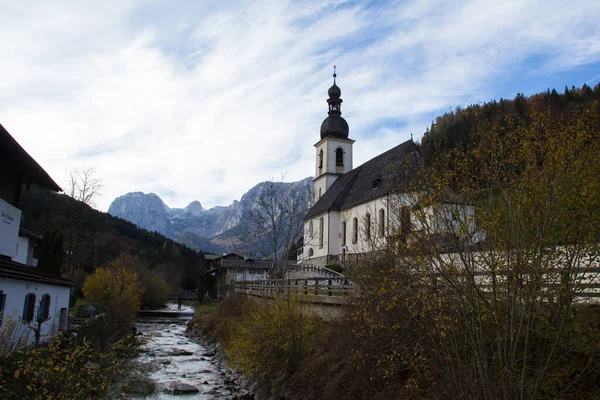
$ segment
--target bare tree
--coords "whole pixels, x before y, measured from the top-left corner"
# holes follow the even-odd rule
[[[68,196],[79,202],[69,209],[65,216],[66,220],[63,226],[64,236],[64,247],[66,258],[66,262],[67,276],[74,277],[74,261],[81,259],[80,249],[96,245],[93,237],[94,235],[86,225],[84,215],[88,211],[86,206],[92,207],[95,205],[94,201],[99,194],[102,187],[102,182],[97,176],[96,170],[92,167],[74,167],[69,171],[69,175],[67,181],[67,188],[65,192]],[[96,256],[93,263],[97,263]]]
[[[311,188],[303,181],[292,183],[286,183],[282,180],[264,182],[260,187],[251,206],[243,210],[240,226],[241,231],[239,247],[247,254],[272,261],[277,270],[285,267],[285,256],[302,235],[303,227],[303,218],[311,204],[312,197]]]
[[[94,200],[99,195],[102,188],[102,181],[96,177],[97,173],[95,169],[91,167],[85,167],[81,168],[72,168],[69,173],[68,184],[66,194],[73,198],[90,206],[94,206]]]

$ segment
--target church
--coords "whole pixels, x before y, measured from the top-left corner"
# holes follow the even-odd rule
[[[349,125],[341,115],[341,91],[336,82],[336,75],[334,71],[334,84],[328,91],[328,115],[321,125],[319,141],[314,145],[316,152],[314,187],[315,194],[314,203],[304,218],[304,247],[299,258],[301,263],[321,266],[343,262],[387,245],[405,243],[410,231],[423,229],[420,223],[410,216],[415,202],[415,194],[410,191],[411,181],[422,164],[422,158],[417,145],[410,139],[353,169],[353,141],[349,136]]]

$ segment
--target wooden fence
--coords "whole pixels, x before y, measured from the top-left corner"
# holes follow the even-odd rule
[[[257,281],[249,281],[235,282],[234,285],[236,292],[257,296],[266,297],[272,297],[279,295],[290,294],[308,296],[337,297],[348,297],[355,291],[356,285],[347,278],[343,277],[326,277],[322,278],[292,279],[273,279]]]

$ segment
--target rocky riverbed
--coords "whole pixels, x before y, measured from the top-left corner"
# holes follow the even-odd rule
[[[213,348],[209,349],[195,339],[186,336],[186,324],[189,319],[159,318],[139,319],[136,324],[138,332],[148,341],[142,347],[142,353],[138,359],[140,368],[147,368],[151,379],[155,384],[156,390],[154,394],[145,398],[154,399],[172,399],[177,398],[211,400],[221,399],[226,400],[247,400],[254,399],[249,383],[240,376],[227,368],[221,354]]]

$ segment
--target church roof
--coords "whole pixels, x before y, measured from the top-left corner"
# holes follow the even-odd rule
[[[305,220],[330,211],[338,211],[350,208],[362,203],[382,197],[391,192],[400,192],[406,189],[417,171],[421,157],[417,146],[411,139],[377,156],[358,167],[339,177],[307,213]]]

